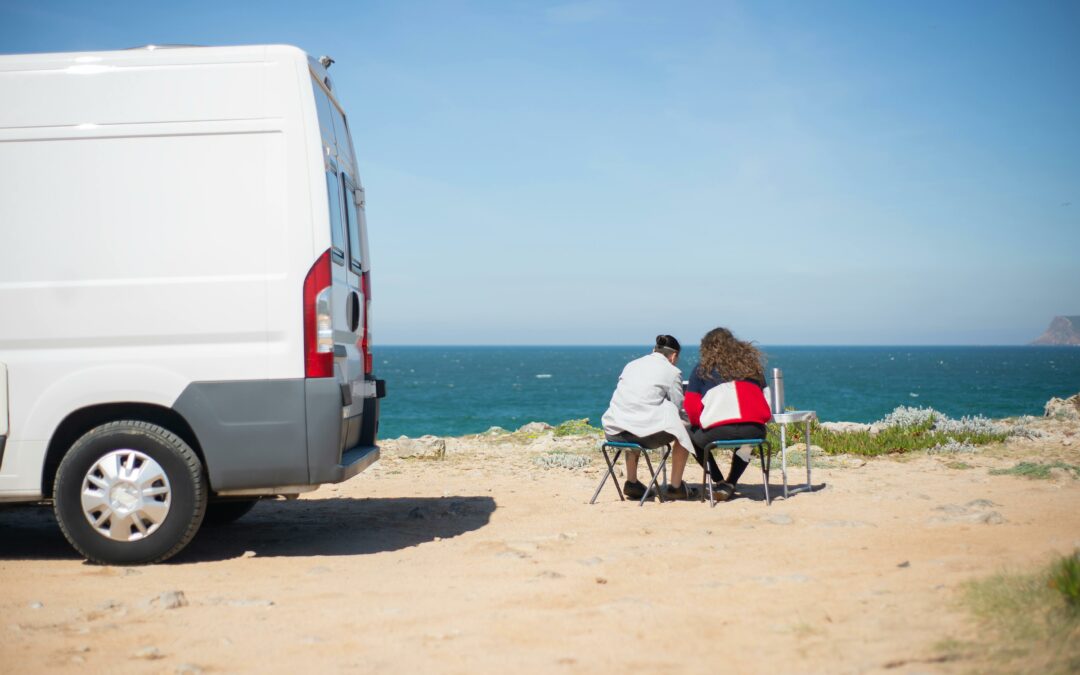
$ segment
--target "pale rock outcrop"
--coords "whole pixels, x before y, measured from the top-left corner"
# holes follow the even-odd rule
[[[381,443],[380,448],[382,452],[394,457],[405,459],[425,459],[438,460],[446,457],[446,440],[432,435],[426,435],[418,438],[401,437],[395,440]]]
[[[1050,418],[1061,420],[1067,420],[1080,421],[1080,394],[1076,394],[1065,399],[1056,398],[1051,398],[1044,407],[1044,416]]]

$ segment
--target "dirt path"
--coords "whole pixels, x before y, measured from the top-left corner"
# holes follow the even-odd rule
[[[822,491],[764,505],[757,470],[746,472],[745,497],[712,509],[701,503],[647,504],[642,508],[618,501],[610,484],[594,507],[586,503],[600,476],[598,462],[582,470],[541,469],[524,447],[484,445],[458,447],[445,461],[386,459],[363,476],[290,502],[264,502],[236,525],[202,532],[187,550],[168,564],[140,568],[92,567],[74,556],[45,508],[0,509],[0,672],[220,672],[411,671],[449,673],[526,672],[606,673],[611,672],[964,672],[971,664],[934,662],[936,642],[970,634],[973,626],[955,602],[961,582],[1006,569],[1028,570],[1080,545],[1080,482],[1064,476],[1046,482],[988,474],[987,466],[1012,466],[1016,452],[964,459],[973,469],[952,469],[943,458],[832,462],[814,473]],[[161,595],[181,590],[187,605],[169,609],[176,599]],[[1023,452],[1037,456],[1041,448],[1029,443]]]

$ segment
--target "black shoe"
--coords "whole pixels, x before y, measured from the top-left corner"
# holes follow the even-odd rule
[[[728,501],[734,497],[735,487],[729,483],[723,482],[714,482],[713,487],[713,497],[716,502]]]
[[[631,482],[629,481],[625,481],[623,487],[623,493],[628,499],[637,500],[641,500],[646,493],[646,486],[642,483],[638,481]],[[650,491],[650,497],[653,495]]]
[[[700,493],[697,489],[692,487],[684,480],[680,486],[674,487],[668,484],[663,487],[663,496],[665,500],[670,500],[674,501],[683,500],[696,500],[700,498]]]

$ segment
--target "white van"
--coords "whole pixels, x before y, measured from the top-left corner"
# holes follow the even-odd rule
[[[349,128],[324,64],[289,45],[210,48],[144,48],[124,51],[0,56],[0,502],[52,501],[59,524],[74,547],[90,560],[118,564],[162,561],[185,547],[204,520],[238,518],[262,496],[295,494],[350,478],[379,459],[376,437],[383,383],[373,377],[368,313],[371,285],[363,196]]]

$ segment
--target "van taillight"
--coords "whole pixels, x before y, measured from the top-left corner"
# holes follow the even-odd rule
[[[314,263],[305,277],[303,290],[304,343],[305,377],[310,378],[332,377],[334,373],[332,322],[330,312],[330,297],[332,285],[330,255],[329,248]]]
[[[364,272],[361,277],[361,288],[364,299],[362,310],[363,314],[363,331],[359,346],[363,358],[364,370],[365,375],[373,372],[373,358],[370,350],[369,331],[369,308],[371,295],[370,272]]]

